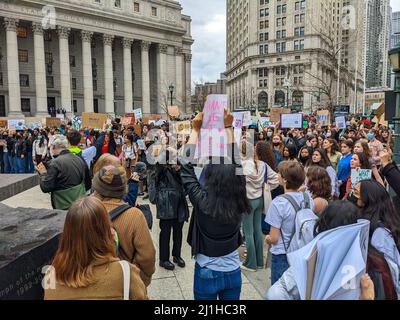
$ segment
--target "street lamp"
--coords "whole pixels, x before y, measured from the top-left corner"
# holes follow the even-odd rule
[[[173,104],[173,96],[174,86],[171,84],[169,87],[170,96],[171,102],[171,107]]]
[[[389,51],[389,57],[392,65],[393,71],[395,74],[394,92],[396,93],[396,104],[395,106],[396,110],[395,117],[392,119],[395,124],[395,137],[393,155],[393,160],[397,163],[395,164],[400,164],[400,42],[397,46]]]

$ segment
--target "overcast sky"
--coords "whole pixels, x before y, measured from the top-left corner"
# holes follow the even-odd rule
[[[192,69],[192,81],[197,82],[207,82],[205,81],[215,82],[219,77],[220,73],[225,72],[226,52],[225,46],[226,38],[226,0],[178,0],[181,4],[183,8],[183,13],[191,16],[192,20],[192,36],[195,42],[192,48],[193,52]],[[391,0],[391,5],[394,11],[400,11],[400,0]]]

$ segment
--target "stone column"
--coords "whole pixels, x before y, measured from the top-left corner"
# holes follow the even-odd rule
[[[268,68],[268,91],[267,89],[268,95],[268,102],[270,110],[274,105],[275,103],[275,90],[274,90],[276,82],[275,84],[276,79],[275,76],[275,71],[273,67],[270,68]]]
[[[183,71],[183,64],[182,59],[183,57],[182,48],[178,47],[175,47],[176,67],[176,83],[175,87],[176,97],[176,105],[181,106],[179,107],[184,106],[183,85],[184,78]]]
[[[66,27],[58,26],[57,30],[59,38],[60,65],[60,76],[61,98],[61,107],[66,109],[68,117],[73,113],[71,102],[72,95],[71,92],[71,78],[70,63],[69,48],[69,44],[68,40],[71,29]]]
[[[188,53],[186,54],[185,55],[185,73],[186,73],[185,77],[186,81],[185,90],[185,113],[191,113],[191,68],[192,54]]]
[[[41,23],[32,23],[32,28],[34,35],[34,54],[35,76],[36,102],[36,116],[44,116],[48,115],[47,104],[47,89],[46,76],[45,59],[44,48],[43,29]]]
[[[150,104],[150,80],[149,57],[149,51],[151,43],[146,41],[142,41],[141,44],[141,52],[142,74],[142,112],[145,114],[149,114],[151,113]]]
[[[93,85],[92,66],[91,43],[93,32],[85,31],[82,30],[81,33],[82,41],[83,75],[84,99],[84,112],[94,112],[93,99]]]
[[[162,107],[166,107],[170,104],[169,87],[170,83],[168,83],[167,74],[167,57],[168,45],[163,44],[159,44],[157,54],[157,67],[158,89],[158,104],[157,109],[159,114],[164,113]]]
[[[113,69],[112,48],[112,44],[114,36],[113,35],[103,34],[104,54],[104,72],[105,94],[105,113],[114,115],[115,111],[114,110],[114,96],[113,73]]]
[[[19,118],[24,117],[21,110],[21,103],[20,82],[19,71],[18,48],[18,44],[16,30],[19,21],[17,19],[9,18],[4,18],[4,26],[6,30],[7,56],[7,68],[8,82],[9,104],[9,109],[8,116],[10,117]]]
[[[124,75],[124,106],[125,113],[132,113],[133,109],[133,101],[132,78],[132,62],[131,51],[133,39],[125,38],[123,40],[123,53]]]

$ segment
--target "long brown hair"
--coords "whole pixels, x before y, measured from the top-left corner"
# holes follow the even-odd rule
[[[369,158],[373,157],[372,156],[372,152],[367,141],[363,139],[359,139],[361,140],[357,140],[355,144],[354,145],[354,146],[359,143],[362,147],[363,149],[363,153]]]
[[[256,152],[258,159],[269,165],[272,170],[276,171],[275,159],[273,151],[273,147],[271,143],[261,141],[257,143],[256,148]]]
[[[58,249],[52,264],[56,273],[56,280],[68,287],[75,288],[87,287],[95,282],[93,268],[95,264],[99,264],[106,263],[116,257],[116,246],[114,238],[112,234],[110,220],[106,209],[99,199],[92,197],[85,197],[74,202],[68,211]]]
[[[257,173],[258,171],[258,161],[257,154],[255,151],[255,149],[252,144],[246,141],[247,140],[242,140],[241,145],[241,152],[243,156],[248,157],[253,151],[253,160]]]

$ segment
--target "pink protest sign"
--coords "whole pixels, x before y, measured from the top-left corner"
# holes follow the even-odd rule
[[[203,122],[202,129],[225,129],[224,122],[224,111],[228,103],[228,99],[227,95],[209,95],[205,104],[203,112],[204,114],[203,118]]]

